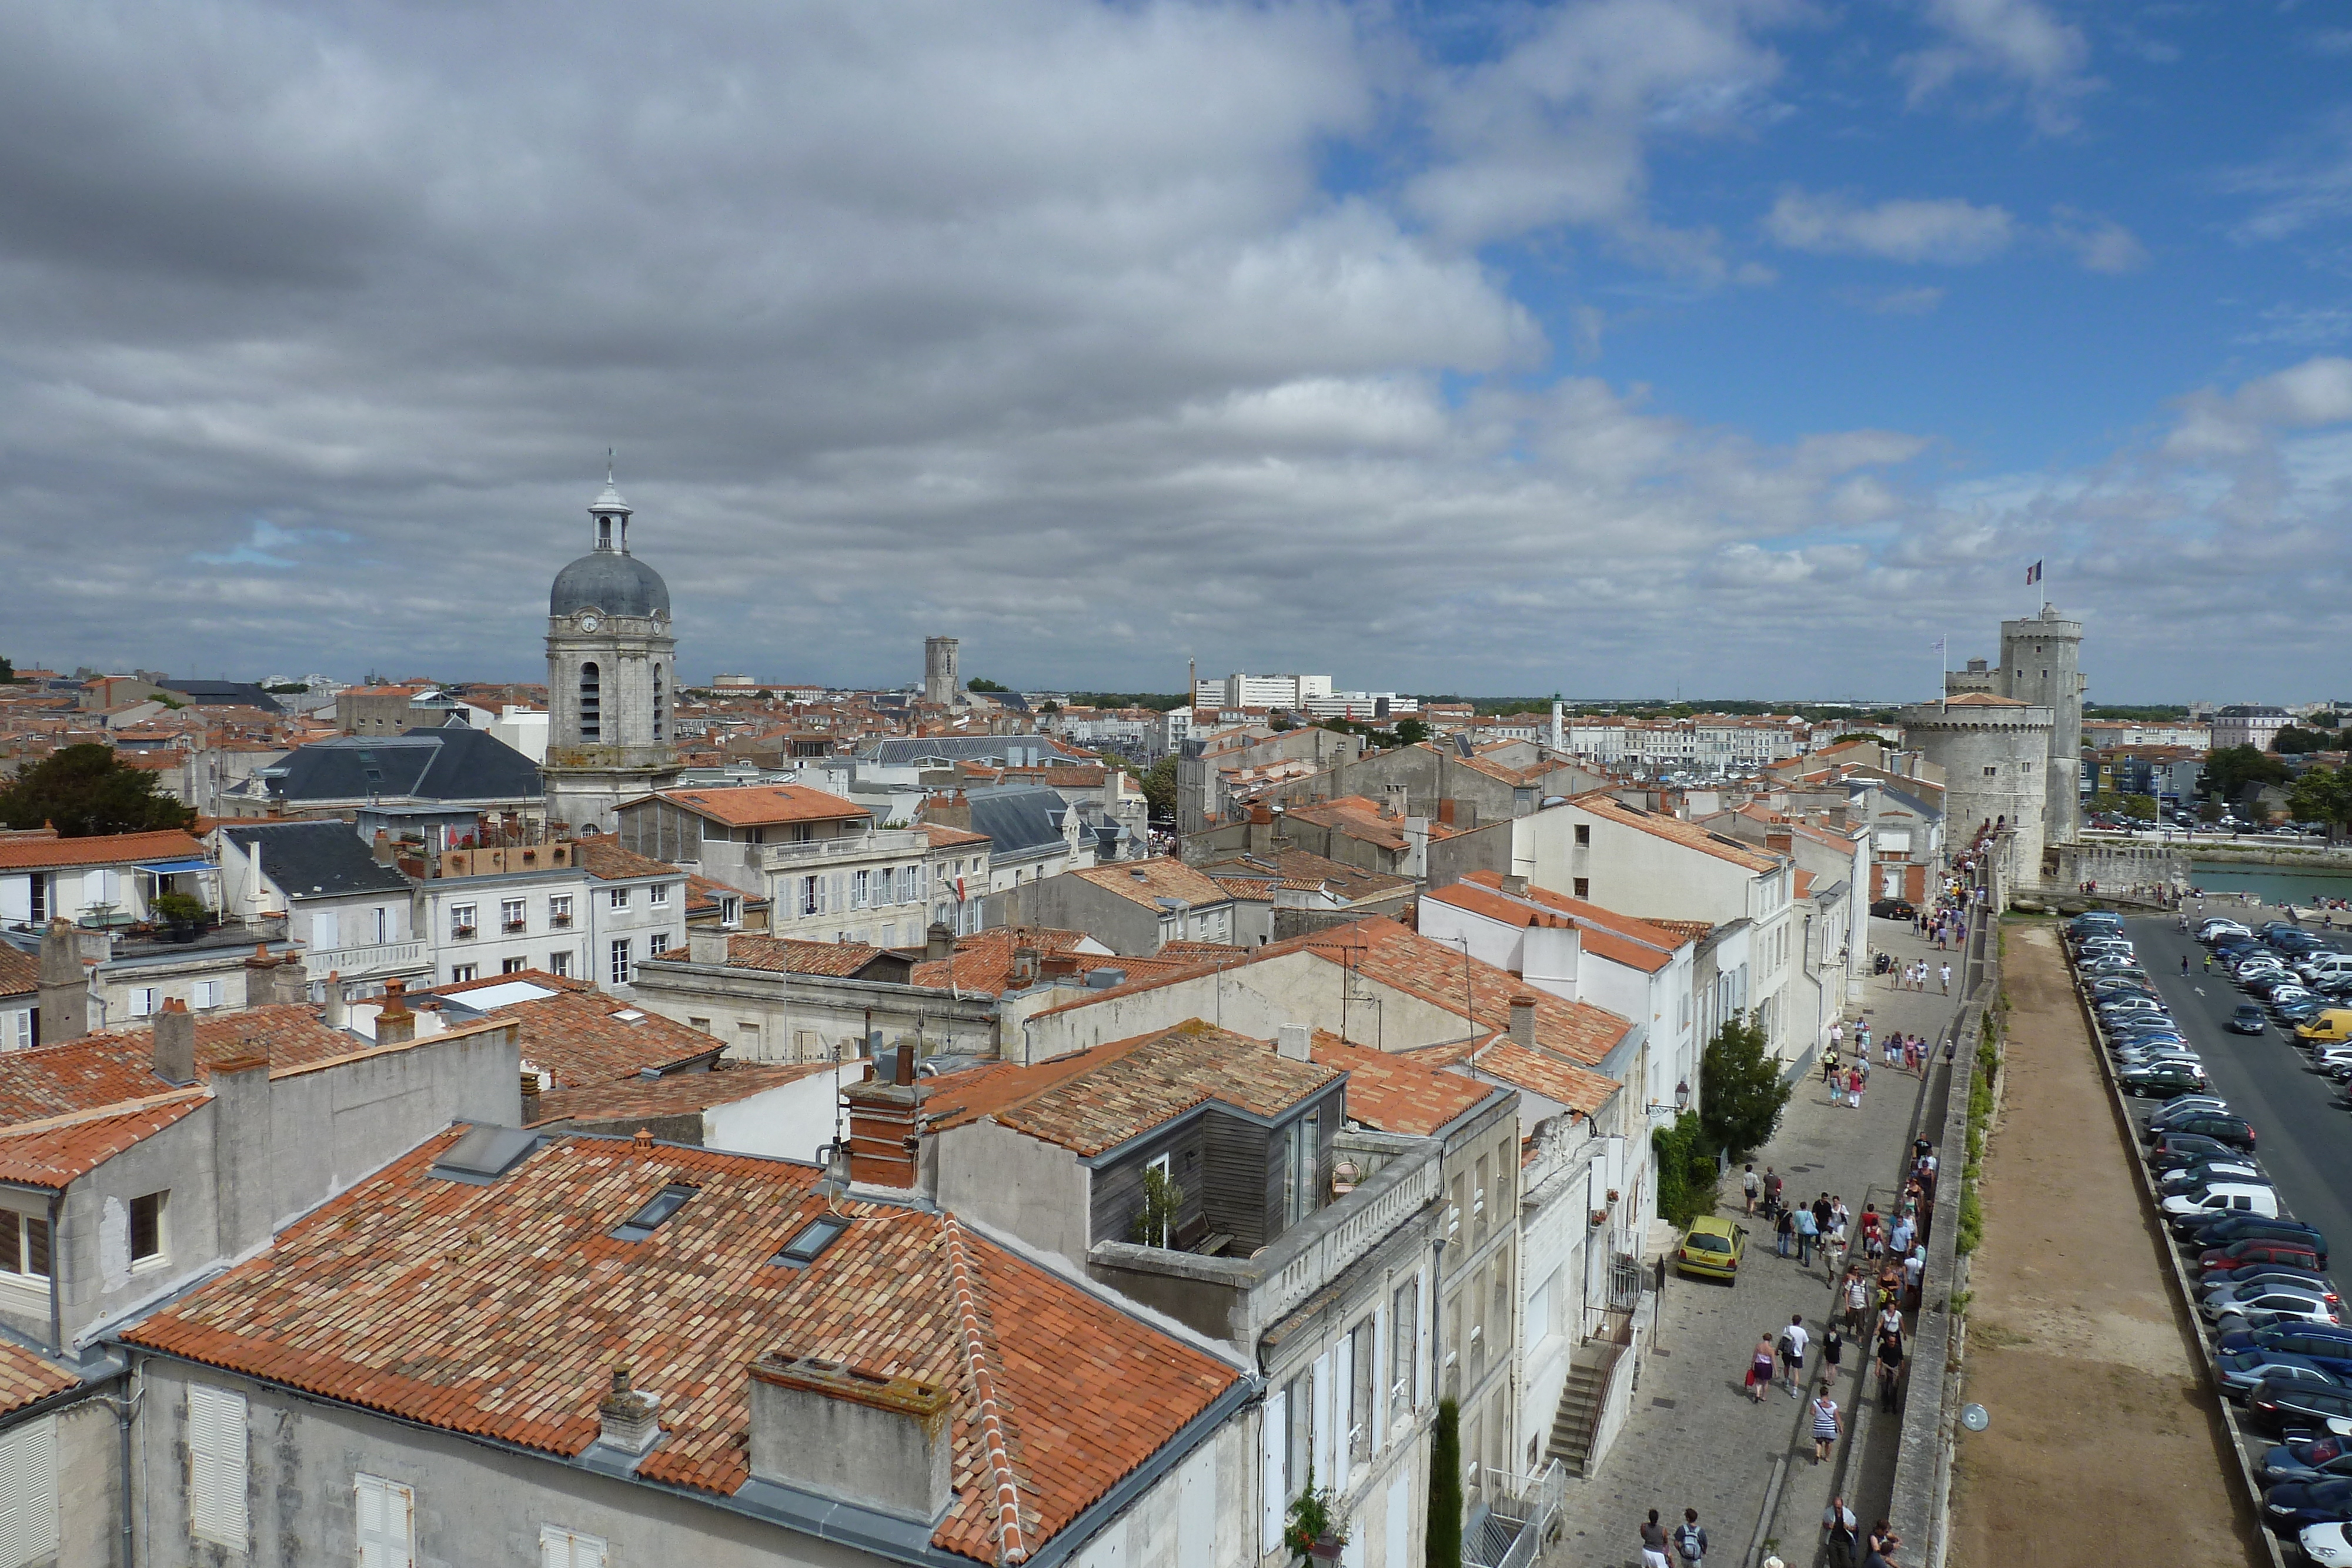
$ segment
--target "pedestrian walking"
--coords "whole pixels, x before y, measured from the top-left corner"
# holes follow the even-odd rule
[[[1775,1377],[1775,1351],[1771,1336],[1768,1330],[1759,1339],[1752,1353],[1746,1385],[1754,1401],[1761,1404]]]
[[[1745,1202],[1745,1213],[1750,1217],[1754,1214],[1760,1188],[1760,1183],[1751,1162],[1745,1166],[1742,1180],[1742,1186]]]
[[[1797,1259],[1801,1268],[1810,1266],[1812,1247],[1818,1228],[1813,1212],[1810,1207],[1800,1207],[1796,1209],[1793,1218],[1793,1227],[1797,1249]]]
[[[1684,1565],[1702,1564],[1707,1547],[1707,1533],[1699,1524],[1696,1509],[1685,1508],[1683,1523],[1674,1531],[1673,1541],[1677,1557]]]
[[[1780,1348],[1788,1377],[1788,1389],[1792,1398],[1799,1396],[1805,1356],[1810,1343],[1810,1334],[1803,1325],[1801,1313],[1792,1314],[1790,1324],[1781,1333]]]
[[[1829,1229],[1824,1233],[1823,1247],[1828,1271],[1834,1274],[1844,1269],[1850,1249],[1848,1225],[1845,1217],[1833,1210]]]
[[[1659,1510],[1652,1509],[1639,1531],[1642,1550],[1642,1568],[1669,1568],[1668,1549],[1668,1532],[1660,1521]]]
[[[1870,1294],[1861,1270],[1850,1268],[1845,1278],[1844,1296],[1847,1333],[1858,1339],[1864,1333],[1868,1323]]]
[[[1823,1059],[1823,1082],[1834,1089],[1837,1081],[1840,1064],[1840,1054],[1834,1044]]]
[[[1844,1342],[1833,1321],[1825,1326],[1822,1346],[1822,1386],[1826,1389],[1833,1387],[1841,1369],[1843,1350]]]
[[[1897,1218],[1893,1227],[1890,1239],[1892,1251],[1895,1257],[1901,1257],[1910,1252],[1916,1239],[1916,1224],[1907,1213]]]
[[[1841,1413],[1831,1395],[1829,1383],[1824,1382],[1811,1406],[1811,1434],[1814,1445],[1816,1465],[1830,1459],[1832,1448],[1842,1434]]]
[[[1951,968],[1948,962],[1940,967],[1940,974],[1943,994],[1948,998],[1950,992]]]
[[[1864,1081],[1861,1068],[1858,1066],[1849,1071],[1847,1088],[1849,1104],[1853,1108],[1859,1110]]]
[[[1874,1206],[1867,1203],[1859,1223],[1866,1258],[1875,1260],[1881,1256],[1883,1249],[1882,1221]]]
[[[1860,1529],[1858,1518],[1847,1505],[1842,1494],[1832,1496],[1822,1515],[1823,1532],[1832,1568],[1854,1568]]]
[[[1915,1246],[1904,1260],[1905,1293],[1904,1301],[1906,1310],[1916,1312],[1920,1306],[1924,1271],[1924,1249]]]
[[[1776,1247],[1778,1255],[1783,1259],[1790,1257],[1795,1240],[1795,1228],[1793,1217],[1788,1209],[1782,1208],[1779,1214],[1776,1223]]]
[[[1879,1369],[1878,1394],[1882,1411],[1892,1412],[1897,1408],[1896,1392],[1905,1353],[1900,1333],[1895,1330],[1882,1330],[1875,1356]]]

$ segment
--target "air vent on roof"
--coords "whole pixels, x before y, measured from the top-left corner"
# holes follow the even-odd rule
[[[644,1240],[677,1212],[696,1194],[698,1189],[690,1186],[672,1184],[667,1186],[626,1221],[611,1233],[614,1239],[627,1241]]]
[[[1149,873],[1143,870],[1131,868],[1129,873],[1131,878],[1139,882],[1145,882],[1149,880]]]
[[[849,1219],[839,1216],[823,1215],[813,1220],[789,1239],[771,1261],[774,1264],[794,1268],[807,1268],[836,1239],[849,1228]]]
[[[489,1185],[519,1163],[538,1145],[538,1135],[525,1130],[485,1124],[473,1126],[453,1145],[430,1169],[428,1175],[472,1185]]]

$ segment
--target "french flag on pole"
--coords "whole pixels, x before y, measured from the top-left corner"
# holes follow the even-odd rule
[[[2028,569],[2025,578],[2026,585],[2031,586],[2040,581],[2042,574],[2042,562],[2038,560]]]

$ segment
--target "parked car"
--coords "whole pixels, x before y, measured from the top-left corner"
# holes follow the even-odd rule
[[[2191,1134],[2177,1134],[2167,1131],[2148,1154],[2151,1168],[2163,1171],[2217,1157],[2242,1156],[2243,1152],[2216,1140]]]
[[[2277,1534],[2298,1535],[2307,1526],[2352,1519],[2352,1478],[2311,1483],[2288,1483],[2271,1488],[2264,1495],[2263,1512],[2264,1524]]]
[[[2265,1383],[2249,1393],[2244,1402],[2249,1424],[2279,1436],[2294,1429],[2352,1437],[2352,1389],[2284,1381],[2275,1385]]]
[[[2251,1347],[2218,1354],[2215,1365],[2223,1394],[2235,1402],[2242,1402],[2253,1389],[2265,1382],[2294,1382],[2323,1386],[2345,1386],[2344,1379],[2305,1356],[2259,1347]]]
[[[2313,1019],[2295,1030],[2295,1040],[2305,1046],[2352,1040],[2352,1009],[2326,1009]]]
[[[2328,1244],[2324,1235],[2315,1228],[2284,1216],[2271,1218],[2233,1213],[2197,1223],[2197,1242],[2206,1249],[2223,1247],[2242,1240],[2263,1242],[2273,1240],[2307,1249],[2318,1259],[2318,1270],[2326,1270]]]
[[[1675,1255],[1677,1272],[1733,1281],[1744,1253],[1747,1228],[1717,1217],[1703,1216],[1695,1218]]]
[[[2199,1311],[2214,1322],[2231,1312],[2258,1308],[2268,1311],[2267,1298],[2291,1299],[2314,1313],[2307,1321],[2335,1322],[2339,1307],[2336,1292],[2319,1277],[2267,1272],[2242,1281],[2234,1279],[2202,1294]]]
[[[2200,1287],[2200,1297],[2207,1298],[2226,1291],[2259,1290],[2269,1284],[2284,1284],[2322,1294],[2333,1304],[2336,1299],[2336,1287],[2324,1273],[2278,1269],[2260,1271],[2250,1275],[2236,1275],[2216,1280]]]
[[[2200,1065],[2180,1059],[2160,1059],[2144,1065],[2128,1067],[2117,1076],[2124,1092],[2134,1097],[2165,1099],[2202,1090],[2207,1081]]]
[[[2280,1212],[2276,1192],[2265,1182],[2214,1181],[2200,1188],[2162,1198],[2161,1212],[2178,1233],[2198,1228],[2196,1222],[2221,1214],[2252,1214],[2273,1218]]]
[[[2158,1183],[2159,1192],[2165,1196],[2196,1189],[2213,1180],[2244,1179],[2260,1181],[2267,1179],[2258,1164],[2242,1159],[2215,1159],[2177,1168],[2163,1173]]]
[[[2309,1245],[2268,1239],[2241,1239],[2224,1247],[2205,1249],[2196,1262],[2202,1278],[2280,1264],[2305,1269],[2320,1269],[2326,1267],[2315,1249]]]
[[[2298,1542],[2306,1559],[2319,1568],[2352,1568],[2352,1528],[2344,1521],[2331,1521],[2307,1526],[2299,1533]]]
[[[2223,1332],[2217,1337],[2216,1354],[2259,1349],[2280,1351],[2306,1357],[2319,1364],[2323,1369],[2342,1375],[2352,1372],[2352,1329],[2334,1322],[2290,1322]]]
[[[2208,1137],[2250,1153],[2254,1150],[2256,1140],[2255,1130],[2243,1119],[2228,1113],[2201,1110],[2166,1124],[2163,1127],[2152,1129],[2146,1134],[2150,1141],[2168,1132],[2190,1133]]]
[[[1888,898],[1873,901],[1868,911],[1872,916],[1909,921],[1916,918],[1916,908],[1909,902],[1897,898]]]
[[[2265,1486],[2327,1479],[2352,1474],[2352,1442],[2331,1435],[2286,1442],[2268,1449],[2258,1467],[2259,1477]]]

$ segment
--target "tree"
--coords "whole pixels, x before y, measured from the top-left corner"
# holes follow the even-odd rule
[[[0,684],[14,684],[16,678],[12,661],[4,656],[0,656]]]
[[[1428,1496],[1429,1513],[1425,1542],[1425,1568],[1460,1568],[1462,1557],[1463,1497],[1458,1403],[1450,1397],[1440,1402],[1433,1443]]]
[[[2218,748],[2208,755],[2200,786],[2210,798],[2226,802],[2237,799],[2248,785],[2285,783],[2288,772],[2278,758],[2250,746]]]
[[[2137,821],[2154,822],[2158,816],[2158,802],[2153,795],[2133,793],[2121,797],[2120,809],[2123,815]]]
[[[2089,810],[2095,814],[2110,816],[2121,814],[2126,810],[2124,799],[2115,791],[2103,789],[2094,794],[2088,803]]]
[[[2279,755],[2298,755],[2335,748],[2340,742],[2339,737],[2313,729],[2305,729],[2290,725],[2278,731],[2273,738],[2271,749]]]
[[[2352,819],[2352,779],[2347,773],[2313,766],[2290,787],[2287,808],[2297,821],[2326,822],[2331,829]]]
[[[1001,694],[1010,692],[1011,688],[1002,684],[978,677],[966,680],[963,684],[965,689],[970,692],[988,694]]]
[[[1143,1184],[1143,1202],[1133,1221],[1130,1239],[1139,1244],[1160,1248],[1171,1247],[1184,1197],[1184,1189],[1156,1166],[1146,1169]]]
[[[1425,722],[1416,717],[1407,716],[1399,720],[1395,727],[1396,737],[1402,745],[1411,746],[1422,744],[1431,737],[1432,731]]]
[[[0,793],[0,826],[30,830],[52,823],[62,836],[71,837],[186,828],[194,824],[197,813],[157,789],[157,776],[124,766],[108,746],[87,744],[65,747],[19,774],[15,782]]]
[[[1040,709],[1041,714],[1051,714],[1062,712],[1062,706],[1059,702],[1049,700],[1043,704]]]
[[[1142,775],[1139,780],[1150,817],[1171,819],[1176,812],[1176,759],[1172,757],[1162,758]]]
[[[1749,1013],[1741,1013],[1726,1021],[1705,1049],[1702,1066],[1701,1124],[1707,1143],[1735,1159],[1768,1143],[1793,1088],[1782,1079],[1781,1065],[1769,1052],[1764,1030]]]

